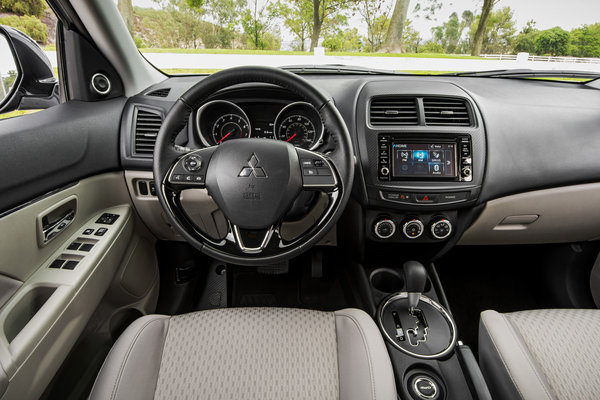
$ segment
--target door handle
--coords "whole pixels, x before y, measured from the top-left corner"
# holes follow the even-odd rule
[[[77,203],[77,198],[74,196],[70,196],[52,207],[39,214],[37,218],[38,236],[38,243],[40,247],[44,246],[61,233],[72,223],[76,215]]]

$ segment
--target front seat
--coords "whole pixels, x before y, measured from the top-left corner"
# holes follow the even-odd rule
[[[555,399],[599,399],[600,377],[600,310],[566,309],[548,309],[501,314],[495,311],[484,311],[481,315],[479,330],[479,355],[481,368],[493,398],[497,400],[511,399]]]
[[[103,365],[90,395],[90,400],[205,399],[312,399],[362,399],[393,400],[397,398],[392,367],[382,336],[372,319],[363,311],[352,309],[331,312],[278,308],[234,308],[198,312],[176,316],[151,315],[140,318],[130,325],[116,342]]]

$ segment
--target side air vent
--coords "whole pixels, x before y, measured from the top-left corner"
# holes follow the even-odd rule
[[[135,143],[134,147],[136,155],[145,156],[151,156],[153,153],[158,133],[162,124],[162,116],[157,112],[149,111],[145,109],[137,109],[135,120]]]
[[[419,123],[417,104],[416,98],[410,97],[377,97],[372,99],[369,112],[371,126],[390,126],[413,125],[418,125]]]
[[[171,89],[169,88],[161,88],[163,89],[158,89],[150,92],[146,94],[147,96],[160,97],[164,98],[168,96],[170,92]]]
[[[431,126],[471,126],[472,122],[469,110],[465,100],[461,99],[445,98],[423,98],[423,102],[425,118],[425,124]]]

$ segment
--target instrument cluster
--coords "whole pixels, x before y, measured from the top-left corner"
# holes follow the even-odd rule
[[[309,150],[313,150],[319,147],[323,142],[324,127],[318,111],[310,104],[306,102],[295,102],[288,104],[246,102],[239,105],[225,100],[214,100],[203,105],[196,114],[196,129],[201,142],[206,146],[218,145],[226,141],[242,138],[266,138],[286,141],[297,147]]]

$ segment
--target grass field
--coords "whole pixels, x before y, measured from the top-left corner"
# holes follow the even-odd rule
[[[292,51],[256,50],[232,49],[191,49],[169,48],[142,48],[138,49],[143,53],[162,53],[185,54],[221,54],[260,55],[300,55],[309,56],[313,54],[312,52]],[[325,52],[325,56],[349,56],[372,57],[400,57],[423,58],[461,59],[478,59],[485,60],[485,58],[466,55],[427,53],[376,53],[354,52]]]
[[[212,54],[269,55],[299,55],[310,56],[313,52],[293,51],[258,50],[236,49],[193,49],[171,48],[140,48],[141,53],[162,53],[185,54]],[[354,52],[326,52],[325,56],[349,56],[372,57],[397,57],[420,58],[462,59],[472,59],[485,60],[485,58],[479,57],[474,57],[469,55],[451,54],[427,53],[376,53]],[[56,47],[53,45],[44,46],[44,50],[51,51],[55,51]]]

